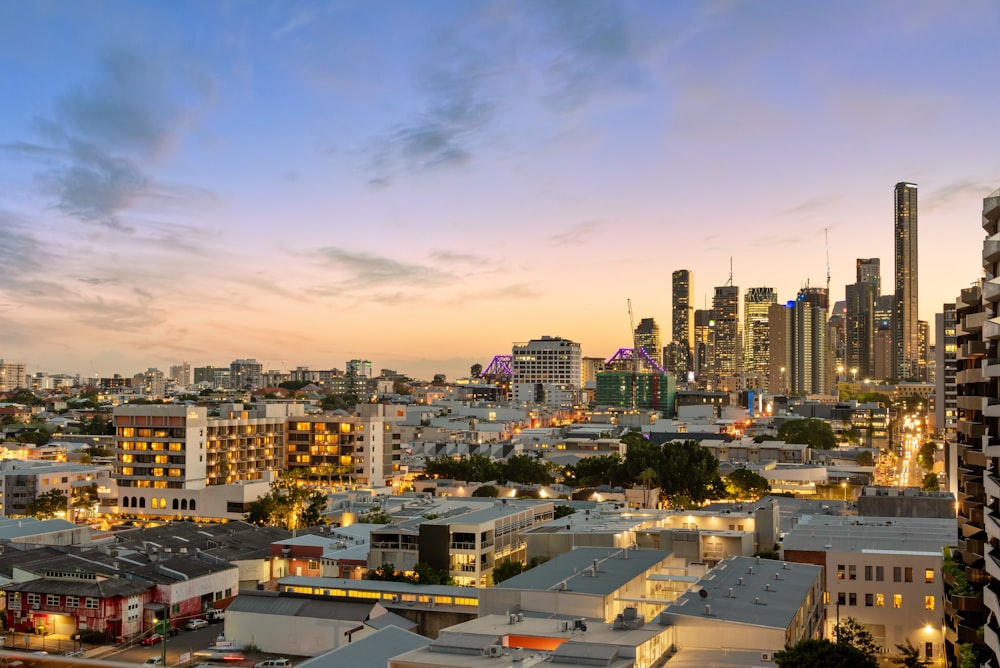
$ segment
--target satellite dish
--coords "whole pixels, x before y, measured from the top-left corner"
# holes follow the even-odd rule
[[[701,598],[704,599],[708,597],[708,591],[704,589],[700,589],[698,593]]]

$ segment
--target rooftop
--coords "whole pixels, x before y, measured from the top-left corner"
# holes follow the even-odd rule
[[[560,588],[564,582],[566,591],[605,596],[616,591],[630,581],[640,576],[671,556],[667,551],[585,547],[579,547],[526,571],[497,585],[497,589],[513,589],[544,590]],[[596,560],[597,564],[596,576],[590,574]]]
[[[811,588],[817,583],[821,570],[819,566],[745,557],[729,557],[721,562],[698,581],[696,585],[681,595],[660,614],[664,622],[671,615],[715,619],[784,630],[789,627]]]
[[[386,668],[389,658],[429,645],[430,639],[394,626],[388,626],[372,634],[361,638],[341,647],[299,663],[297,668],[338,668],[349,665],[353,668]]]
[[[916,518],[893,517],[888,518],[830,515],[802,515],[797,525],[787,533],[782,544],[782,550],[812,550],[846,552],[888,552],[930,554],[941,556],[943,547],[954,543],[957,527],[956,519]]]

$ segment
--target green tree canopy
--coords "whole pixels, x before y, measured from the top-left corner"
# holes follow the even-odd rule
[[[813,639],[809,638],[800,641],[793,646],[780,651],[775,654],[775,662],[779,668],[877,668],[878,664],[875,659],[847,644],[831,642],[825,639]]]
[[[718,473],[718,461],[709,449],[692,440],[663,444],[661,465],[658,472],[661,495],[674,505],[686,506],[690,504],[699,504],[708,499],[717,498],[724,493],[725,487]]]
[[[939,491],[939,485],[938,476],[933,473],[926,473],[923,477],[921,485],[921,489],[924,491]]]
[[[867,657],[874,661],[880,648],[869,631],[856,619],[852,617],[847,617],[834,627],[834,634],[838,644],[848,645],[862,653]]]
[[[778,431],[778,436],[787,443],[798,444],[805,444],[817,449],[831,449],[836,447],[836,437],[830,425],[826,421],[814,418],[789,420],[782,424]]]
[[[613,479],[617,477],[616,472],[622,465],[622,458],[616,454],[583,457],[575,466],[571,467],[573,485],[580,487],[593,487],[612,484]]]
[[[907,637],[904,644],[896,644],[896,648],[900,652],[900,656],[892,658],[892,662],[905,668],[923,668],[928,665],[921,657],[920,650],[912,644]]]
[[[738,468],[725,478],[726,488],[728,494],[731,498],[742,501],[754,501],[767,494],[771,491],[771,487],[767,479],[755,472],[745,468]]]
[[[860,466],[874,466],[874,458],[873,454],[869,451],[864,451],[857,455],[856,459],[856,463]]]
[[[58,516],[61,513],[65,514],[68,507],[68,498],[62,490],[58,489],[52,489],[40,495],[26,507],[26,514],[37,518],[41,520],[48,519]]]
[[[494,584],[498,584],[523,572],[525,568],[522,562],[505,559],[505,560],[495,564],[492,575]]]
[[[290,530],[317,525],[323,523],[323,514],[326,509],[326,498],[324,494],[300,483],[308,475],[308,471],[303,469],[290,469],[283,472],[272,484],[269,492],[248,505],[248,510],[245,516],[246,521],[259,525],[276,526]]]
[[[473,497],[480,497],[493,498],[498,496],[498,489],[495,485],[486,484],[478,487],[472,494]]]

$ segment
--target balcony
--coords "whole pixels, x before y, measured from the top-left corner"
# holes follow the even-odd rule
[[[983,267],[988,268],[991,264],[1000,260],[1000,239],[988,238],[984,241],[982,253]]]
[[[983,479],[984,487],[986,494],[995,498],[1000,498],[1000,478],[994,475],[986,474]]]
[[[1000,338],[1000,319],[996,318],[992,318],[985,321],[983,326],[982,333],[983,339],[990,341],[994,341]]]
[[[998,637],[998,632],[989,624],[984,625],[984,634],[983,641],[992,651],[995,656],[1000,656],[1000,637]]]
[[[452,541],[449,547],[453,550],[470,550],[475,551],[477,547],[475,542],[460,542]]]
[[[961,395],[956,398],[957,406],[961,409],[967,410],[982,411],[986,405],[986,397],[975,395]]]
[[[969,341],[962,344],[959,349],[957,356],[960,359],[968,359],[982,357],[986,355],[987,349],[985,342],[976,340],[977,341]]]
[[[982,295],[984,302],[993,303],[1000,301],[1000,279],[994,278],[983,283]]]
[[[985,435],[987,430],[986,425],[978,422],[964,420],[959,422],[956,426],[957,431],[970,439],[980,439]],[[985,399],[977,397],[971,398],[966,397],[965,399],[976,399],[981,404],[985,402]],[[963,408],[969,409],[969,406],[964,406]],[[961,397],[958,402],[961,404]],[[970,401],[969,403],[974,403]]]
[[[971,333],[982,329],[983,323],[987,320],[987,316],[986,312],[981,311],[979,312],[971,313],[963,318],[961,320],[961,325],[964,331]]]

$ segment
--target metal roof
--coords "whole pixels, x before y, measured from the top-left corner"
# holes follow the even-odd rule
[[[817,583],[822,569],[818,566],[747,557],[729,557],[721,562],[704,576],[691,588],[666,607],[661,614],[661,623],[666,623],[672,615],[709,620],[721,620],[784,630],[789,627],[811,588]]]
[[[553,589],[565,581],[567,591],[590,594],[607,595],[616,591],[630,581],[641,575],[670,556],[669,552],[658,550],[628,550],[626,559],[624,550],[617,548],[579,547],[526,571],[497,585],[498,589],[516,589],[539,590]],[[589,574],[595,559],[599,561],[596,577]]]
[[[353,668],[385,668],[389,660],[396,656],[428,645],[431,641],[427,638],[395,626],[387,626],[370,635],[361,638],[341,647],[302,662],[296,668],[340,668],[347,665]]]
[[[958,522],[954,519],[894,517],[890,518],[826,515],[805,515],[799,519],[798,524],[787,533],[782,543],[782,550],[796,550],[854,552],[880,551],[942,555],[943,547],[954,544]]]

